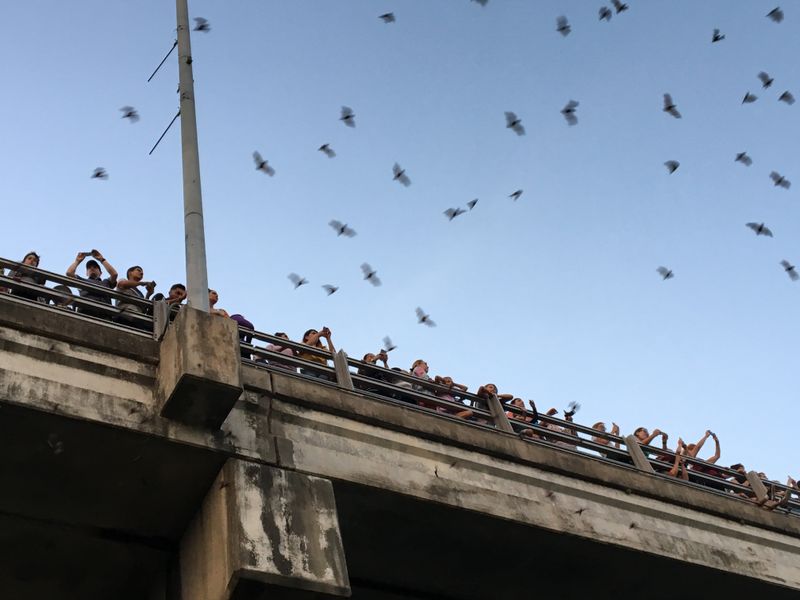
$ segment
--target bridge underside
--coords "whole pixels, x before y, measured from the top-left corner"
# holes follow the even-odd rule
[[[436,599],[468,599],[548,597],[552,598],[621,597],[628,593],[643,594],[650,600],[698,597],[701,592],[718,597],[747,597],[748,593],[768,594],[771,599],[780,600],[798,597],[795,591],[727,573],[530,527],[472,512],[416,500],[405,496],[338,482],[334,485],[354,598],[369,600],[391,600],[403,598]]]
[[[219,454],[54,415],[5,406],[0,421],[0,585],[5,597],[20,599],[167,599],[176,597],[166,591],[176,583],[177,548],[180,536],[222,464]],[[716,596],[769,593],[771,600],[795,598],[797,592],[747,578],[529,526],[362,485],[337,481],[334,490],[353,598],[366,600],[523,598],[541,594],[564,598],[645,592],[652,599],[712,593]],[[232,596],[238,600],[323,597],[309,592],[292,592],[263,584],[243,582]]]
[[[335,484],[336,498],[354,600],[526,598],[543,595],[560,598],[613,597],[630,593],[646,593],[649,599],[671,599],[709,593],[717,597],[768,593],[771,600],[797,598],[794,591],[734,575],[532,528],[470,512],[449,508],[351,484]],[[8,598],[57,600],[146,599],[161,578],[167,588],[170,568],[178,558],[175,551],[151,541],[131,538],[120,532],[102,531],[2,514],[0,518],[0,588]],[[251,582],[236,589],[235,600],[299,599],[324,597],[307,592],[290,592]]]

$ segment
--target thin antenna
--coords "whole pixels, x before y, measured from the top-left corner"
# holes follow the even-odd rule
[[[175,40],[173,45],[162,61],[159,64],[154,71],[150,76],[146,82],[150,82],[167,59],[176,47],[179,41]]]
[[[181,113],[179,110],[173,119],[172,119],[167,127],[158,139],[148,154],[151,155],[156,148],[160,142],[164,137]]]

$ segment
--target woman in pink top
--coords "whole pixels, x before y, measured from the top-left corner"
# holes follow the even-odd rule
[[[275,343],[271,343],[266,348],[266,350],[282,354],[293,357],[295,356],[295,352],[292,348],[283,346]],[[264,362],[280,368],[296,372],[296,368],[293,366],[284,362],[275,359],[268,361],[264,358]],[[283,332],[276,332],[274,335],[279,338],[290,340],[287,334]]]
[[[435,393],[436,397],[457,404],[462,403],[452,395],[452,391],[455,389],[467,392],[468,386],[461,384],[455,383],[451,377],[447,376],[442,377],[437,375],[434,379],[435,383],[448,388],[448,392],[436,391]],[[451,407],[437,406],[436,411],[451,414],[459,418],[469,418],[473,416],[474,412],[466,408],[462,409],[455,407]]]

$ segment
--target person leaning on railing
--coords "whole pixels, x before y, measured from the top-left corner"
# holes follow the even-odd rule
[[[368,365],[377,365],[378,361],[383,362],[384,369],[389,369],[388,360],[388,354],[383,350],[376,354],[372,353],[366,353],[362,359],[363,365],[358,368],[357,373],[359,376],[383,382],[392,383],[392,378],[382,371]],[[360,385],[365,391],[382,394],[386,394],[383,389],[377,386],[361,383]]]
[[[17,268],[9,270],[7,277],[23,283],[44,286],[46,282],[45,277],[39,274],[33,272],[25,267],[30,267],[39,268],[40,257],[34,250],[26,254]],[[45,301],[44,297],[39,296],[35,291],[19,289],[13,289],[9,291],[13,295],[32,300],[43,302]]]
[[[274,359],[261,356],[256,358],[256,362],[263,362],[272,366],[287,370],[295,373],[297,369],[292,365],[279,359]],[[295,357],[295,349],[276,343],[271,343],[266,346],[266,350],[292,357]],[[276,332],[273,336],[289,341],[288,335],[284,332]]]
[[[535,425],[538,421],[538,411],[536,411],[535,404],[531,401],[532,412],[528,412],[525,406],[524,401],[520,398],[513,398],[508,404],[509,409],[505,415],[511,420],[512,426],[520,435],[537,439],[541,437],[530,427],[525,425]],[[516,421],[521,427],[514,426]]]
[[[129,268],[126,272],[126,278],[118,281],[117,286],[117,291],[122,294],[136,298],[149,300],[153,294],[156,286],[156,281],[144,281],[144,273],[141,266],[136,265]],[[117,307],[121,313],[115,320],[135,327],[144,328],[139,322],[129,317],[130,314],[144,314],[144,308],[135,303],[122,301],[117,299]],[[146,294],[137,288],[144,287]]]
[[[230,316],[226,310],[219,308],[215,308],[215,306],[219,300],[219,296],[216,291],[209,288],[208,290],[209,298],[209,310],[210,314],[219,316],[228,317]]]
[[[593,442],[600,445],[612,447],[619,449],[619,441],[612,442],[608,438],[601,436],[594,436],[592,439]],[[606,433],[607,430],[604,422],[597,422],[592,427],[592,429],[601,433]],[[618,424],[612,422],[611,435],[618,436],[620,431]],[[603,457],[608,458],[609,454],[608,452],[598,451]]]
[[[468,391],[468,386],[454,382],[452,378],[448,376],[440,376],[438,375],[434,377],[434,382],[449,389],[447,392],[439,391],[435,391],[435,396],[442,399],[458,404],[463,403],[453,396],[453,390],[458,390],[464,392]],[[450,414],[459,418],[468,419],[474,416],[473,411],[466,408],[461,409],[456,407],[452,407],[437,406],[436,411]]]
[[[492,396],[496,396],[501,403],[506,403],[514,398],[513,394],[503,393],[505,394],[499,394],[497,386],[492,383],[488,383],[479,387],[475,395],[484,400],[484,405],[480,408],[488,408],[487,401]]]
[[[79,252],[73,262],[66,270],[66,276],[91,283],[95,285],[113,290],[117,285],[118,273],[99,250],[93,249],[89,252]],[[80,288],[79,293],[82,298],[106,304],[111,305],[111,299],[108,295]],[[100,317],[109,317],[108,313],[89,307],[78,307],[78,312]],[[90,255],[93,259],[86,262],[86,278],[76,274],[76,269]],[[108,273],[108,278],[102,278],[102,270],[101,265],[105,267]]]
[[[313,328],[306,331],[303,336],[302,343],[309,346],[334,354],[335,350],[331,337],[331,331],[326,325],[319,331]],[[310,352],[298,351],[298,358],[325,366],[327,363],[327,358]],[[329,375],[305,368],[300,368],[300,373],[304,375],[315,377],[326,380],[330,380]],[[319,340],[323,338],[327,341],[328,345],[326,346]]]
[[[570,427],[564,427],[554,423],[546,422],[544,425],[545,428],[556,433],[577,437],[577,433],[575,429]],[[552,439],[544,438],[558,446],[572,450],[577,450],[577,445],[566,441],[560,438],[552,435]],[[552,416],[558,413],[558,409],[554,408],[550,408],[545,415]],[[569,422],[573,421],[572,413],[566,411],[565,413],[564,419]]]
[[[426,381],[430,381],[431,379],[428,373],[429,371],[429,367],[426,361],[422,359],[416,359],[412,364],[410,370],[411,375],[419,379]],[[432,394],[432,392],[425,386],[413,384],[413,389],[418,392],[423,393]],[[422,405],[435,408],[435,406],[430,406],[419,403]]]

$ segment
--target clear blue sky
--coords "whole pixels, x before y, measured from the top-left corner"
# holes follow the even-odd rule
[[[799,472],[793,445],[798,420],[797,383],[800,283],[792,283],[778,264],[782,258],[799,263],[800,108],[776,101],[786,88],[800,97],[800,3],[783,3],[787,19],[778,25],[765,18],[775,1],[629,1],[630,10],[602,24],[596,16],[601,2],[493,0],[484,8],[467,0],[240,0],[233,2],[193,0],[189,12],[209,19],[213,31],[192,38],[210,282],[228,311],[243,313],[263,331],[284,330],[297,340],[306,328],[330,326],[335,344],[354,357],[379,348],[386,333],[400,346],[391,357],[397,367],[425,357],[433,374],[450,375],[473,389],[489,381],[544,408],[581,401],[580,422],[617,421],[627,434],[640,424],[694,441],[709,427],[720,435],[725,466],[738,461],[781,479]],[[140,263],[162,291],[184,278],[182,195],[178,128],[172,130],[152,157],[146,153],[177,110],[177,68],[174,56],[149,85],[145,80],[174,41],[175,16],[172,2],[88,0],[76,2],[10,2],[4,11],[0,155],[4,231],[0,255],[15,259],[36,248],[46,269],[63,272],[80,249],[100,248],[119,271]],[[478,197],[476,209],[448,223],[441,211]],[[337,238],[327,224],[330,218],[347,222],[359,233],[354,239]],[[258,149],[277,171],[272,179],[255,170],[250,155]],[[361,279],[360,263],[372,263],[385,285],[376,289]],[[558,111],[571,99],[579,100],[577,127],[569,127]],[[520,115],[528,135],[519,138],[505,127],[504,112]],[[661,111],[663,93],[671,92],[684,118],[676,120]],[[774,239],[754,236],[743,224],[763,220],[774,232]],[[405,167],[413,183],[408,189],[391,180],[395,160]],[[338,120],[341,105],[354,107],[358,127],[350,130]],[[774,169],[796,182],[789,191],[773,187],[768,175]],[[120,119],[119,106],[134,105],[143,117],[136,125]],[[557,16],[568,16],[573,33],[564,39],[554,30]],[[416,325],[415,307],[429,311],[438,328]],[[295,292],[286,276],[293,271],[312,283]],[[762,90],[756,74],[763,69],[776,79],[772,89]],[[663,282],[654,270],[661,264],[673,268],[676,278]],[[744,149],[755,160],[750,168],[732,161]],[[109,170],[109,181],[89,180],[97,165]],[[339,155],[330,160],[315,149],[327,141]],[[398,22],[386,26],[376,16],[394,10]],[[682,165],[670,176],[662,163],[673,158]],[[329,298],[320,287],[327,282],[342,288]],[[711,45],[712,29],[720,28],[727,39]],[[748,89],[760,97],[754,104],[740,104]],[[516,204],[506,196],[520,187],[525,193]]]

